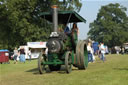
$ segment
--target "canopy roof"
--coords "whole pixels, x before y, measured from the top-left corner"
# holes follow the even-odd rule
[[[78,22],[82,22],[86,23],[86,20],[76,12],[74,11],[58,11],[58,22],[59,24],[68,23]],[[40,15],[43,19],[44,18],[49,21],[52,22],[52,12],[44,12],[40,13]]]

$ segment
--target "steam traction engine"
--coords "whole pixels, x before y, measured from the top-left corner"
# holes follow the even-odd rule
[[[51,22],[53,21],[53,23],[54,31],[52,32],[46,45],[47,45],[48,49],[48,55],[43,55],[42,51],[38,59],[38,67],[40,74],[41,74],[45,73],[47,65],[51,71],[60,70],[61,66],[61,65],[65,65],[65,71],[68,73],[70,73],[72,69],[72,65],[78,68],[79,69],[86,69],[88,65],[88,57],[87,53],[86,42],[84,41],[78,41],[77,34],[77,33],[74,29],[74,32],[68,35],[62,32],[58,32],[57,29],[58,25],[58,21],[60,23],[66,23],[67,20],[69,22],[67,23],[80,22],[85,22],[87,21],[74,11],[57,11],[57,6],[53,6],[52,9],[52,14],[51,12],[43,13],[40,14],[41,17],[45,17],[45,19]]]

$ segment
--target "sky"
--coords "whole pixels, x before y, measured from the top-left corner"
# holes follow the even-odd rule
[[[100,10],[101,6],[108,5],[110,3],[118,3],[123,6],[127,8],[127,10],[128,10],[128,0],[81,0],[82,4],[81,10],[80,10],[79,14],[85,19],[86,19],[87,22],[85,23],[78,23],[79,33],[80,31],[79,36],[79,40],[83,40],[87,38],[87,34],[90,29],[89,26],[89,24],[95,20],[97,16],[97,13],[99,13],[99,8]],[[127,11],[126,13],[128,16],[128,11]]]

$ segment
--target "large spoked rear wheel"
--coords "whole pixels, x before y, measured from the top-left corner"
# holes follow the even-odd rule
[[[72,70],[72,59],[70,51],[68,51],[67,53],[66,51],[65,60],[65,68],[67,73],[70,73]]]
[[[44,60],[44,56],[43,58],[42,53],[40,53],[38,60],[38,69],[40,74],[41,74],[45,73],[46,69],[45,70],[45,65],[43,64]]]
[[[80,54],[81,49],[80,48],[82,41],[79,41],[77,44],[76,49],[76,53],[77,63],[77,67],[80,68],[81,67]]]
[[[84,41],[81,42],[80,51],[81,49],[80,53],[80,57],[81,65],[80,69],[86,69],[88,65],[88,58],[87,49],[86,42]]]
[[[79,41],[76,48],[76,53],[77,61],[77,65],[78,69],[79,69],[83,70],[87,68],[88,64],[88,56],[87,51],[86,42],[84,41]]]

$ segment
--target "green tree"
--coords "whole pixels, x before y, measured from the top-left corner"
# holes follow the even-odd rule
[[[127,34],[128,30],[128,18],[125,12],[128,9],[124,8],[126,7],[120,6],[121,5],[117,3],[115,4],[111,4],[104,6],[102,6],[97,15],[96,21],[95,19],[94,22],[90,23],[90,28],[91,28],[88,33],[89,38],[91,38],[91,39],[96,41],[103,42],[109,46],[111,47],[117,45],[121,45],[125,42],[128,42],[128,32]]]
[[[2,14],[4,16],[0,16],[3,18],[1,22],[0,20],[0,25],[1,29],[0,29],[2,33],[1,39],[2,45],[3,43],[3,48],[8,48],[8,49],[13,47],[16,46],[23,45],[27,43],[25,42],[32,41],[44,40],[47,38],[40,38],[43,37],[41,36],[46,37],[46,34],[44,29],[35,23],[34,22],[32,14],[34,10],[34,8],[36,5],[36,4],[35,0],[31,0],[31,2],[28,0],[7,0],[2,3],[1,4]]]
[[[61,2],[58,0],[1,0],[0,3],[0,33],[1,31],[0,38],[0,48],[3,49],[12,49],[16,46],[23,45],[27,43],[28,42],[33,41],[46,41],[48,38],[51,31],[51,26],[52,24],[48,22],[40,17],[39,18],[39,13],[41,12],[45,12],[50,10],[52,5],[56,4],[57,5],[59,6],[60,10],[74,10],[79,11],[82,5],[79,1],[80,0],[69,1],[71,0],[64,0]]]
[[[62,1],[58,0],[40,0],[38,2],[38,6],[36,7],[38,11],[39,10],[43,11],[41,10],[45,11],[49,11],[50,10],[52,5],[58,5],[59,9],[62,10],[74,10],[78,12],[79,12],[82,5],[83,4],[79,1],[81,0],[60,0]],[[44,10],[44,8],[45,8],[45,9]]]

